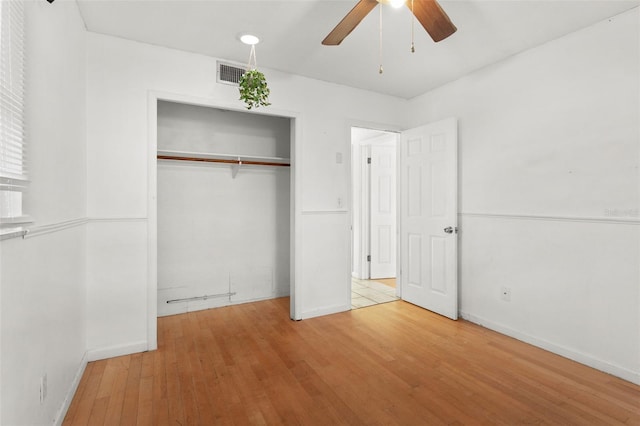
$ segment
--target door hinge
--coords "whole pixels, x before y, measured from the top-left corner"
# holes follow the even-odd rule
[[[371,157],[368,157],[367,160],[367,164],[371,164],[371,159],[372,161]]]
[[[367,255],[367,261],[370,262],[371,262],[371,255]]]

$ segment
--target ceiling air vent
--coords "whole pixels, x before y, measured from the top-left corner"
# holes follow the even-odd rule
[[[219,62],[217,64],[217,82],[227,84],[234,85],[238,85],[240,79],[245,72],[245,68],[235,65],[227,63]]]

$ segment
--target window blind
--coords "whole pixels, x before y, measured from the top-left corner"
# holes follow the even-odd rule
[[[25,64],[24,41],[24,19],[23,2],[19,0],[2,0],[0,4],[0,217],[4,222],[11,221],[18,221],[23,216],[22,205],[22,194],[27,185],[26,154],[26,144],[24,127],[24,84]]]

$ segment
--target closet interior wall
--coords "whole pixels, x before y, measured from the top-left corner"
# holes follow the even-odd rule
[[[232,165],[224,163],[166,160],[158,159],[158,315],[161,316],[289,295],[290,286],[290,168],[285,166],[253,165]],[[278,162],[290,162],[291,120],[286,118],[212,108],[165,101],[158,101],[158,153],[184,153],[185,158],[194,153],[231,158],[246,156],[273,159]]]

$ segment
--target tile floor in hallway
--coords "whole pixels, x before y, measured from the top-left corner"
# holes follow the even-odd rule
[[[352,297],[351,299],[352,309],[355,309],[393,301],[398,299],[396,296],[396,289],[390,286],[374,280],[363,280],[352,278]]]

